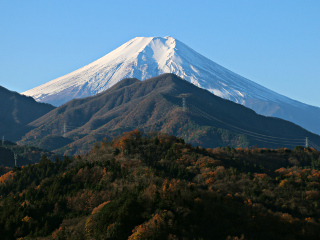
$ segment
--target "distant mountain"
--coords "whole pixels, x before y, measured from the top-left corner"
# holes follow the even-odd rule
[[[20,94],[16,92],[12,92],[5,88],[0,86],[0,141],[4,135],[6,141],[7,140],[16,141],[27,132],[33,129],[29,126],[27,124],[42,116],[55,108],[55,107],[49,104],[36,102],[32,97],[28,97]]]
[[[104,92],[91,97],[80,99],[75,99],[59,107],[31,123],[31,127],[35,128],[24,136],[20,144],[27,144],[53,150],[58,153],[77,154],[90,149],[90,144],[107,136],[111,138],[124,132],[138,128],[146,132],[153,131],[159,131],[183,137],[187,142],[205,147],[216,147],[230,145],[236,147],[252,146],[276,148],[281,147],[293,147],[297,145],[303,145],[306,137],[316,143],[320,143],[320,137],[290,122],[276,118],[260,116],[252,110],[228,100],[223,99],[182,79],[174,74],[164,74],[144,81],[132,78],[123,80]]]
[[[243,105],[252,109],[258,113],[267,116],[274,116],[291,121],[309,130],[318,134],[320,133],[320,108],[308,105],[283,96],[234,73],[203,56],[193,50],[181,42],[171,37],[138,37],[129,41],[103,57],[73,72],[25,92],[23,94],[34,97],[37,101],[50,103],[56,106],[63,104],[70,100],[94,95],[104,91],[112,86],[124,78],[137,78],[143,80],[165,73],[173,73],[192,83],[197,86],[208,90],[216,95]]]

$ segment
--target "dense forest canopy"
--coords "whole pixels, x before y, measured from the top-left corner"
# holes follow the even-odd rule
[[[10,169],[3,169],[0,181],[0,235],[2,239],[192,239],[318,239],[320,234],[320,191],[320,153],[312,148],[297,147],[292,150],[288,149],[234,148],[230,147],[210,149],[195,147],[185,143],[183,139],[160,133],[147,134],[134,130],[110,141],[105,140],[96,144],[88,154],[71,157],[57,158],[54,162],[44,155],[38,164]]]

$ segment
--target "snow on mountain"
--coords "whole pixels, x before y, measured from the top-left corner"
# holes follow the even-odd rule
[[[124,78],[135,78],[143,80],[165,73],[173,73],[196,85],[209,91],[220,97],[239,103],[248,107],[263,115],[279,117],[296,123],[313,132],[320,133],[320,127],[317,126],[320,119],[320,109],[316,107],[310,106],[283,96],[230,71],[198,53],[181,42],[169,36],[167,37],[140,37],[134,38],[108,54],[97,60],[75,71],[27,91],[21,94],[34,97],[37,101],[49,103],[58,106],[63,104],[72,99],[90,96],[101,92],[109,88]]]

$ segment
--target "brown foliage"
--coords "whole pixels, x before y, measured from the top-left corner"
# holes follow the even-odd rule
[[[311,191],[307,191],[306,194],[306,199],[311,199],[315,200],[320,199],[320,192],[317,190],[309,190]]]
[[[101,192],[84,189],[82,192],[78,192],[75,197],[69,197],[67,200],[67,204],[68,208],[80,211],[86,211],[86,212],[90,211],[90,212],[96,207],[102,203],[107,201],[109,199],[108,195],[106,191],[101,191]]]
[[[88,181],[95,184],[99,182],[103,177],[106,173],[106,170],[99,167],[95,167],[91,168],[85,167],[86,168],[81,168],[78,172],[73,178],[73,181],[76,182],[84,182]]]
[[[142,134],[140,130],[136,129],[134,131],[128,132],[123,133],[122,137],[113,140],[112,145],[114,148],[118,148],[119,149],[123,152],[133,147],[136,143],[137,140],[138,142],[141,138]]]
[[[197,167],[201,168],[206,167],[210,167],[212,168],[217,166],[222,165],[222,161],[218,160],[214,160],[213,158],[206,156],[199,158],[195,164]]]
[[[15,174],[13,171],[11,171],[4,174],[5,175],[0,176],[0,185],[1,183],[3,184],[7,183],[11,181],[12,181],[13,177]]]
[[[101,204],[95,208],[93,209],[91,214],[95,214],[100,212],[100,211],[104,206],[110,202],[111,201],[107,201]]]
[[[170,212],[168,213],[165,209],[164,211],[160,213],[156,213],[151,219],[144,223],[134,228],[133,233],[131,236],[129,236],[128,240],[140,240],[149,239],[153,237],[154,235],[167,227],[167,222],[171,215],[173,214]]]

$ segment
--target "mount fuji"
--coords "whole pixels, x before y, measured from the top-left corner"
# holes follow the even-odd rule
[[[37,101],[59,106],[75,98],[81,98],[91,96],[104,91],[125,78],[135,78],[143,80],[165,73],[173,73],[192,83],[197,86],[205,89],[220,97],[224,98],[243,105],[252,109],[261,115],[277,117],[293,122],[315,133],[320,134],[320,108],[305,104],[291,99],[266,88],[235,73],[223,67],[198,53],[183,43],[169,36],[167,37],[137,37],[127,42],[113,51],[99,59],[75,71],[27,91],[21,94],[33,97]]]

